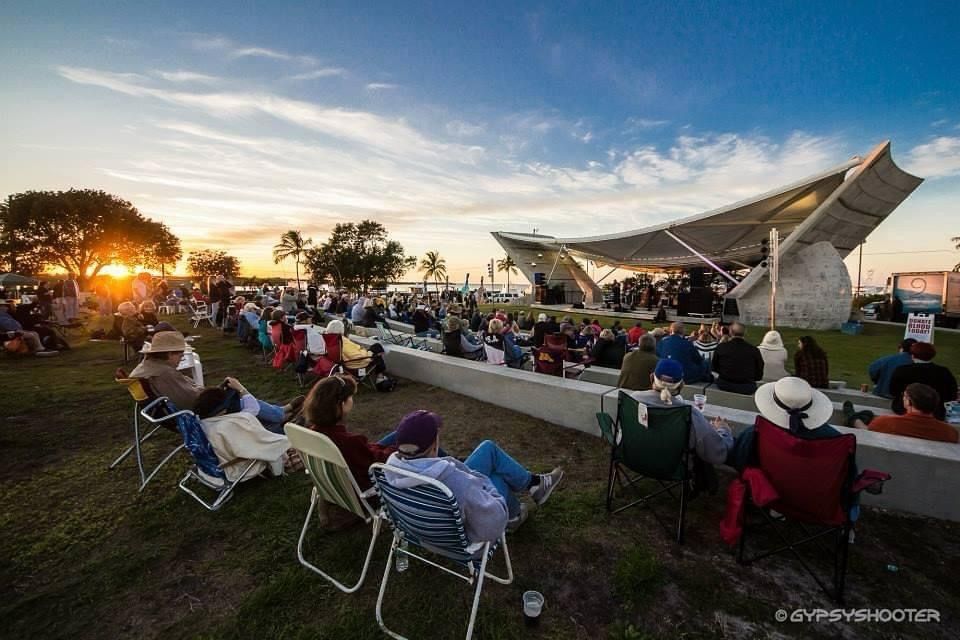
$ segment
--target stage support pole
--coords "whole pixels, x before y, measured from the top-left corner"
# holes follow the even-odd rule
[[[731,275],[700,252],[684,241],[668,229],[664,229],[664,233],[673,239],[681,245],[690,251],[730,281],[735,285],[740,283]]]

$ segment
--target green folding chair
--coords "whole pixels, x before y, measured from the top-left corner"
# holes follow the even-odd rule
[[[646,406],[647,424],[642,424],[639,417],[639,402],[621,390],[618,399],[618,416],[616,422],[606,412],[596,413],[603,438],[612,446],[606,494],[607,512],[618,513],[636,505],[646,506],[669,534],[674,528],[668,524],[652,506],[651,500],[665,494],[680,501],[679,517],[675,527],[677,543],[682,543],[689,486],[692,475],[690,466],[692,450],[690,446],[691,408],[688,404],[671,407]],[[625,492],[633,492],[635,499],[614,509],[617,485]],[[645,479],[651,479],[658,484],[659,488],[645,495],[638,483]]]
[[[340,451],[327,436],[288,422],[283,429],[293,448],[299,451],[313,485],[311,500],[298,542],[297,551],[299,563],[321,576],[345,593],[354,593],[362,586],[369,568],[373,551],[381,526],[382,520],[367,500],[377,494],[373,487],[365,493],[361,491]],[[361,518],[372,527],[372,536],[358,582],[351,586],[346,586],[305,559],[303,552],[303,544],[316,506],[323,508],[323,502],[333,503]]]

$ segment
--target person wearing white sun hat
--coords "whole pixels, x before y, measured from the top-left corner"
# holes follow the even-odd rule
[[[811,387],[804,379],[788,376],[761,386],[754,394],[755,403],[762,417],[802,439],[826,439],[842,435],[828,423],[833,414],[833,403],[824,393]],[[727,459],[727,464],[739,470],[750,464],[755,463],[755,434],[754,427],[750,426],[738,435]]]

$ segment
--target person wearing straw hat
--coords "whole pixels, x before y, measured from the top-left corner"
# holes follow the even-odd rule
[[[180,373],[177,368],[186,349],[186,343],[183,334],[175,331],[165,331],[154,335],[153,340],[149,347],[144,349],[145,357],[131,373],[130,377],[148,380],[151,388],[157,395],[168,397],[177,409],[195,410],[198,398],[206,389],[196,384],[189,378]],[[251,396],[249,403],[256,402],[258,406],[257,417],[265,427],[276,432],[282,432],[283,424],[291,419],[302,404],[303,395],[283,406],[274,405],[257,399]],[[236,379],[228,377],[225,381],[226,386],[236,389],[242,389],[241,395],[249,395]],[[241,397],[237,395],[236,410],[240,410]]]
[[[799,439],[826,439],[842,435],[828,423],[833,414],[833,403],[824,393],[811,387],[808,382],[798,377],[788,376],[777,381],[767,383],[758,388],[754,395],[754,400],[760,415],[777,426],[789,431]],[[755,428],[751,426],[738,434],[726,463],[739,471],[754,462],[755,450]]]

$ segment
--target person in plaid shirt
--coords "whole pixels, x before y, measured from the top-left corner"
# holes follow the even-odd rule
[[[829,371],[828,358],[826,353],[811,336],[801,336],[798,341],[798,350],[794,355],[795,375],[807,381],[813,388],[829,388]]]

